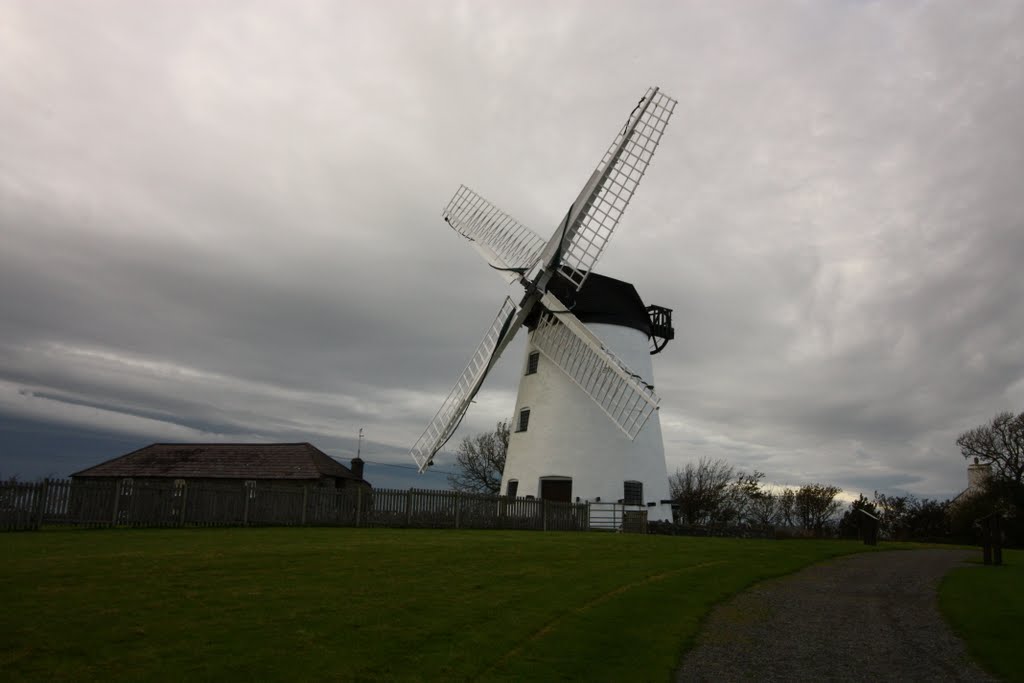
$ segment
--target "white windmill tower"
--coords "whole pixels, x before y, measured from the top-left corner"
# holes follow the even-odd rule
[[[411,452],[422,473],[455,431],[484,379],[521,326],[531,329],[501,490],[510,494],[556,500],[619,501],[647,505],[649,519],[671,519],[668,484],[650,354],[661,350],[672,336],[671,310],[643,304],[632,285],[591,273],[647,168],[677,102],[653,87],[642,97],[550,239],[544,239],[467,188],[461,186],[442,213],[447,223],[479,250],[490,265],[510,283],[518,282],[526,291],[518,305],[507,298],[462,375]]]

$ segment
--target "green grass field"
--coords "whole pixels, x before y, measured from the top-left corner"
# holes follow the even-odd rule
[[[940,587],[940,606],[945,617],[959,635],[965,639],[970,654],[987,669],[1004,680],[1024,682],[1024,665],[1021,661],[1021,650],[1024,643],[1022,632],[1022,618],[1024,614],[1024,550],[1003,550],[1003,566],[985,566],[980,564],[979,549],[979,566],[955,569],[945,577]]]
[[[176,680],[187,678],[230,680],[453,680],[478,679],[668,680],[703,618],[716,602],[759,580],[789,572],[816,561],[865,548],[853,542],[823,541],[787,542],[576,533],[421,531],[413,530],[278,528],[274,529],[78,530],[5,534],[0,576],[0,668],[6,680]]]

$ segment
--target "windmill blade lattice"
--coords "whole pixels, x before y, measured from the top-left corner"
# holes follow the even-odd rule
[[[586,199],[582,212],[569,229],[570,241],[564,248],[558,270],[579,289],[601,255],[648,167],[676,105],[677,101],[652,87],[644,97],[651,99],[645,109],[638,105],[603,157],[594,174],[604,176]]]
[[[533,344],[583,390],[612,420],[630,439],[634,439],[657,408],[660,399],[648,385],[606,347],[602,341],[595,335],[552,294],[548,291],[541,300],[544,309],[532,337]]]
[[[450,393],[435,416],[412,449],[411,453],[421,472],[425,470],[434,455],[448,440],[458,426],[487,374],[496,348],[507,335],[514,335],[517,330],[510,327],[519,307],[507,296],[495,319]]]
[[[544,247],[545,241],[533,231],[493,205],[469,188],[463,185],[456,192],[442,213],[446,222],[461,235],[473,242],[491,266],[500,271],[510,283],[518,278],[516,271],[525,270],[533,266]]]

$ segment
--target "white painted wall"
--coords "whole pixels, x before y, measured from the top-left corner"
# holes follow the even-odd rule
[[[513,419],[509,450],[502,482],[502,493],[507,492],[509,480],[518,480],[518,496],[540,496],[540,477],[556,476],[572,478],[572,496],[583,501],[617,501],[624,497],[624,481],[633,480],[643,482],[643,503],[654,502],[656,506],[648,507],[648,520],[671,520],[671,506],[660,502],[669,498],[668,480],[660,422],[657,410],[632,442],[581,389],[541,353],[536,374],[525,375],[529,354],[535,351],[531,333],[523,360],[522,373]],[[622,360],[648,383],[653,383],[653,372],[647,335],[635,329],[607,324],[587,324],[589,328]],[[531,413],[527,432],[517,432],[521,408],[529,408]]]

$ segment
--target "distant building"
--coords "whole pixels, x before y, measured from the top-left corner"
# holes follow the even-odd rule
[[[359,486],[370,488],[370,484],[363,478],[363,460],[354,458],[350,469],[309,443],[243,444],[156,443],[75,473],[71,475],[73,481],[131,480],[140,484],[147,482],[202,483],[236,483],[253,486],[269,484],[280,486],[301,488],[307,486],[341,489]]]

